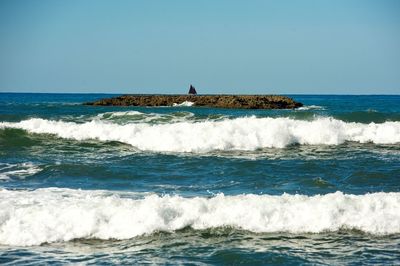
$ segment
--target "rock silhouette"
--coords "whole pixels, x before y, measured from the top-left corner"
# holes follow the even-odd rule
[[[287,96],[271,95],[123,95],[116,97],[103,99],[93,102],[85,103],[86,105],[101,106],[173,106],[173,104],[180,104],[184,102],[193,102],[193,106],[207,107],[228,108],[257,109],[291,109],[303,106],[303,104],[295,101]]]
[[[197,92],[195,88],[191,85],[190,84],[190,88],[188,94],[191,95],[197,95]]]

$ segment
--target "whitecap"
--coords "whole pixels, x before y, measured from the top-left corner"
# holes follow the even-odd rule
[[[198,230],[221,227],[230,227],[258,233],[283,232],[296,233],[313,233],[332,232],[340,230],[359,230],[363,232],[380,235],[400,233],[400,193],[374,193],[362,195],[347,195],[341,192],[313,196],[284,194],[279,196],[246,194],[234,196],[216,195],[212,197],[202,197],[186,198],[179,196],[165,196],[151,195],[139,197],[135,194],[125,193],[121,195],[115,192],[74,190],[68,189],[45,188],[31,191],[0,190],[0,245],[27,246],[53,242],[67,241],[79,238],[88,239],[127,239],[160,231],[172,232],[188,227]]]
[[[287,118],[272,118],[242,117],[243,118],[227,119],[220,121],[182,122],[158,124],[132,123],[121,125],[105,121],[94,120],[86,123],[79,123],[47,120],[36,118],[14,123],[10,122],[0,122],[0,127],[20,128],[32,133],[45,134],[53,134],[62,138],[81,140],[96,139],[102,141],[117,141],[129,144],[140,150],[163,152],[191,152],[230,151],[234,150],[251,151],[264,148],[283,148],[293,144],[310,145],[337,145],[349,141],[363,143],[388,144],[395,144],[400,143],[400,122],[371,123],[367,124],[341,121],[333,118],[316,118],[311,121],[298,120]]]
[[[96,116],[100,118],[109,117],[114,117],[129,116],[144,115],[146,114],[138,111],[117,111],[115,112],[111,112],[101,113]]]
[[[321,106],[314,105],[311,105],[307,106],[303,106],[295,109],[300,111],[313,110],[325,110],[325,107]]]
[[[23,179],[27,177],[35,174],[41,171],[42,170],[39,166],[34,164],[30,162],[25,162],[27,163],[19,163],[15,164],[5,163],[0,163],[0,180],[8,180],[12,178],[16,178]]]
[[[136,123],[171,123],[182,122],[192,118],[194,114],[190,112],[177,112],[161,114],[159,113],[144,113],[137,111],[117,111],[115,112],[111,112],[101,113],[97,115],[93,120],[100,120],[116,122],[119,124]]]
[[[173,103],[173,106],[176,107],[189,107],[194,105],[194,102],[186,101],[183,102],[179,104],[177,103]]]

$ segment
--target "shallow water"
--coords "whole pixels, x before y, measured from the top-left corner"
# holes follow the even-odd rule
[[[400,258],[400,96],[337,96],[293,95],[294,99],[306,105],[296,110],[243,110],[189,107],[185,106],[152,108],[136,107],[101,107],[85,106],[80,103],[110,96],[90,94],[0,94],[0,263],[18,264],[39,262],[44,263],[124,264],[141,263],[250,264],[399,264]]]

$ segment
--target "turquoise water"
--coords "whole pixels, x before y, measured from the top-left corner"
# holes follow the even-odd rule
[[[291,95],[306,106],[296,110],[246,110],[181,107],[102,107],[86,106],[81,103],[111,96],[91,94],[0,94],[0,264],[43,263],[124,264],[141,263],[164,264],[302,264],[400,264],[400,96],[347,96]]]

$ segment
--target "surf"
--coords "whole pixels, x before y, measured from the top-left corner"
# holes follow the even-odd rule
[[[318,117],[311,121],[299,120],[288,118],[259,118],[253,116],[230,119],[224,119],[220,121],[204,121],[194,122],[188,121],[172,123],[158,124],[139,123],[117,124],[112,122],[97,119],[83,123],[49,120],[38,118],[34,118],[17,122],[0,122],[0,128],[12,128],[23,129],[30,133],[43,134],[52,134],[62,138],[80,140],[87,140],[94,139],[102,141],[117,141],[131,145],[139,150],[161,152],[184,152],[203,153],[217,150],[226,151],[240,150],[245,151],[252,151],[265,148],[284,148],[292,144],[307,145],[338,145],[348,141],[362,143],[387,144],[395,144],[400,143],[400,122],[371,123],[367,124],[351,122],[346,122],[329,117]]]
[[[199,197],[187,198],[177,195],[168,195],[160,196],[155,194],[105,191],[95,190],[91,191],[56,188],[41,188],[43,189],[17,191],[4,189],[0,189],[0,244],[24,246],[37,245],[45,243],[69,241],[75,239],[127,239],[146,234],[151,234],[159,231],[172,232],[188,227],[197,230],[222,227],[230,227],[257,233],[286,232],[291,233],[315,233],[332,232],[340,230],[357,230],[371,234],[384,235],[400,233],[400,193],[375,193],[360,195],[350,195],[339,192],[315,196],[283,194],[278,196],[247,194],[232,196],[220,194],[210,197]]]

